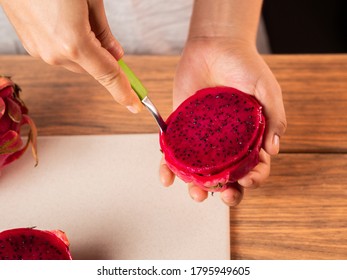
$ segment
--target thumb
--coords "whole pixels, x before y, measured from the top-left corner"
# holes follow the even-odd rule
[[[282,96],[282,92],[280,87],[270,70],[270,73],[266,75],[272,75],[259,80],[257,86],[255,95],[262,105],[266,120],[266,126],[264,138],[264,148],[267,153],[271,155],[275,155],[279,153],[280,145],[280,139],[284,134],[287,127],[287,124],[284,106]]]
[[[119,60],[124,54],[122,47],[112,34],[110,30],[105,12],[103,1],[89,1],[89,22],[92,31],[84,44],[81,44],[80,52],[77,63],[82,67],[110,92],[116,101],[122,105],[126,106],[131,112],[136,113],[142,110],[142,104],[136,94],[132,89],[125,75],[121,70],[116,60]]]
[[[142,103],[134,91],[133,91],[127,78],[119,66],[116,60],[106,49],[101,46],[99,41],[95,37],[91,36],[84,43],[79,45],[80,46],[78,55],[74,61],[79,65],[109,91],[116,101],[120,104],[127,107],[131,112],[136,113],[141,111],[142,107]]]

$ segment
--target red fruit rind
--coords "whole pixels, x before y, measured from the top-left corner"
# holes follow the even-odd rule
[[[21,90],[9,77],[0,76],[0,170],[5,166],[22,156],[30,144],[32,145],[32,151],[36,166],[38,162],[37,151],[37,129],[34,122],[28,115],[28,110],[24,103],[20,98],[19,94]],[[22,141],[20,136],[21,128],[25,125],[29,125],[29,130],[27,140],[25,144]]]
[[[61,230],[50,230],[46,232],[49,232],[55,235],[63,241],[68,248],[70,245],[70,243],[65,232]]]
[[[160,135],[160,144],[168,167],[179,177],[187,183],[191,182],[208,191],[222,191],[245,175],[259,163],[259,153],[262,143],[262,138],[265,127],[265,119],[262,113],[262,107],[254,97],[233,88],[224,87],[202,89],[186,100],[171,114],[167,120],[168,129]]]
[[[7,260],[71,260],[72,258],[69,249],[69,242],[64,232],[59,230],[40,230],[32,228],[14,228],[16,229],[11,229],[0,232],[0,259]]]

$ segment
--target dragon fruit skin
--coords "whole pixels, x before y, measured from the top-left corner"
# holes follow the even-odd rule
[[[246,157],[236,164],[224,170],[219,173],[207,176],[197,174],[193,173],[186,173],[182,170],[178,170],[175,166],[168,162],[167,163],[168,167],[180,178],[187,183],[192,183],[207,191],[218,192],[223,191],[236,181],[241,178],[254,168],[259,162],[259,148],[255,147]]]
[[[160,134],[160,143],[167,165],[179,178],[188,183],[192,182],[207,191],[223,191],[245,175],[259,163],[259,152],[261,147],[265,125],[265,119],[262,113],[262,107],[254,97],[231,87],[214,87],[200,90],[183,102],[167,119],[167,130]]]
[[[69,242],[64,232],[59,230],[54,230],[50,231],[46,230],[41,230],[30,228],[17,228],[0,232],[0,260],[71,260],[72,258],[69,249]]]
[[[19,97],[20,89],[9,77],[0,76],[0,170],[5,166],[22,156],[31,142],[32,146],[32,150],[36,163],[38,162],[37,153],[37,130],[35,125],[31,118],[28,115],[28,110],[23,101]],[[21,138],[20,132],[23,125],[29,125],[30,129],[29,130],[27,142],[24,144]]]

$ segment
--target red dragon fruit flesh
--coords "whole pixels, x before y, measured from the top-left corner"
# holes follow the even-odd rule
[[[5,166],[22,156],[31,142],[32,146],[32,151],[37,164],[38,160],[37,159],[36,146],[37,130],[35,125],[31,118],[28,115],[28,110],[24,103],[19,97],[20,90],[19,86],[14,83],[9,77],[0,76],[0,170]],[[25,125],[29,125],[29,130],[27,142],[23,143],[21,136],[21,128]]]
[[[69,248],[69,242],[64,232],[59,230],[40,230],[32,228],[17,228],[0,232],[0,260],[72,260]]]
[[[205,190],[214,192],[222,191],[252,170],[259,162],[259,152],[262,144],[262,140],[265,127],[265,119],[262,113],[262,107],[256,99],[252,96],[230,87],[216,87],[201,89],[183,102],[167,119],[167,128],[165,132],[160,134],[160,145],[169,168],[186,183],[192,182]]]

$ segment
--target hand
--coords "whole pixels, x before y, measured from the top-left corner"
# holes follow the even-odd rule
[[[232,41],[229,39],[220,37],[218,38],[194,38],[189,40],[184,50],[178,66],[174,83],[174,108],[176,108],[181,102],[201,88],[219,86],[228,86],[236,88],[244,92],[254,95],[262,105],[266,119],[266,128],[263,147],[260,152],[260,163],[251,171],[245,176],[238,181],[239,186],[234,188],[230,188],[221,193],[221,198],[227,205],[232,206],[239,204],[242,199],[244,188],[255,188],[264,182],[270,173],[270,155],[276,155],[279,151],[279,138],[284,134],[286,127],[286,120],[282,97],[281,89],[274,76],[253,45],[245,41]],[[163,159],[160,169],[160,174],[162,182],[165,186],[171,185],[174,180],[174,175],[169,169]],[[197,186],[189,184],[189,192],[192,198],[197,201],[202,201],[206,199],[208,194]]]
[[[132,112],[141,111],[142,105],[116,61],[123,56],[123,50],[119,43],[113,36],[108,25],[102,0],[81,0],[77,1],[65,0],[0,0],[2,7],[10,20],[25,48],[31,56],[41,58],[49,64],[62,66],[74,72],[87,72],[103,85],[121,105],[125,106]]]

